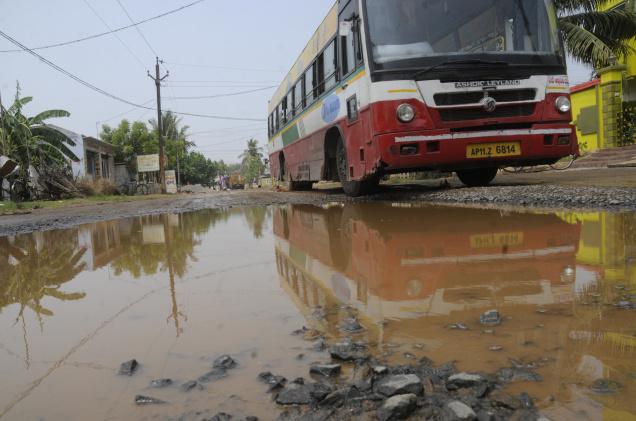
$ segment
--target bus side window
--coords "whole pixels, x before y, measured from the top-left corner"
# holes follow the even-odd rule
[[[268,137],[270,137],[271,139],[272,133],[272,116],[271,113],[268,117]]]
[[[295,114],[300,114],[303,108],[303,91],[304,77],[301,76],[301,77],[298,81],[294,89],[294,108]]]
[[[325,71],[324,60],[324,54],[319,54],[318,58],[314,67],[315,71],[314,70],[315,84],[315,98],[319,97],[324,91],[325,87],[325,76],[324,69]]]
[[[337,82],[337,74],[336,69],[337,67],[336,44],[334,39],[327,47],[324,51],[323,55],[324,67],[324,90],[327,91],[335,86]]]
[[[305,75],[305,94],[306,102],[305,106],[309,105],[313,102],[314,98],[315,81],[314,76],[314,69],[315,65],[312,64],[306,72]]]
[[[286,105],[286,121],[289,122],[291,121],[293,116],[294,116],[293,101],[293,87],[289,92],[287,96]]]
[[[341,36],[341,76],[343,77],[347,75],[354,70],[356,66],[355,47],[355,39],[353,30],[348,33],[348,36]]]
[[[280,105],[276,107],[274,119],[274,132],[277,133],[278,133],[280,125]]]

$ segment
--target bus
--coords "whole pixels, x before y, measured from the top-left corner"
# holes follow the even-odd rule
[[[572,125],[571,106],[565,56],[553,0],[337,0],[269,102],[268,111],[270,169],[273,177],[288,183],[290,190],[309,189],[315,181],[340,181],[346,194],[356,196],[371,193],[386,174],[433,170],[456,173],[466,186],[486,186],[494,179],[500,167],[550,164],[579,152],[576,133]]]

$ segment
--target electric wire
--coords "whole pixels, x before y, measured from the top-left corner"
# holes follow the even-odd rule
[[[266,69],[249,68],[233,67],[217,66],[202,64],[193,64],[170,62],[166,62],[166,63],[174,66],[187,67],[202,68],[206,68],[222,70],[232,70],[236,71],[257,72],[283,73],[285,72],[280,70]]]
[[[35,51],[66,46],[95,39],[132,28],[167,16],[178,12],[208,0],[198,0],[193,2],[172,10],[143,20],[130,25],[123,26],[109,31],[91,35],[83,38],[52,44],[35,47],[30,49]],[[19,49],[13,49],[11,50],[0,50],[0,53],[9,53],[22,52],[25,50]]]
[[[135,26],[135,28],[138,33],[144,41],[145,43],[154,55],[156,57],[160,56],[159,55],[149,42],[138,26]],[[129,13],[120,0],[116,0],[120,7],[124,12],[128,18],[132,25],[133,23],[134,25],[134,21]]]
[[[128,46],[119,36],[115,31],[113,34],[130,54],[140,65],[144,70],[146,67],[143,62]],[[111,31],[113,31],[109,24],[105,21],[92,5],[86,0],[82,0],[91,10],[100,21]]]
[[[62,68],[24,45],[7,34],[0,30],[0,36],[4,38],[10,42],[38,59],[50,67],[70,78],[82,85],[90,89],[114,100],[142,109],[156,111],[156,108],[148,107],[125,99],[108,92],[84,80]],[[248,121],[261,122],[266,121],[266,119],[262,119],[238,117],[230,117],[211,115],[183,112],[179,112],[173,111],[174,114],[219,120],[236,121]]]
[[[196,96],[174,97],[168,97],[169,99],[176,100],[191,100],[210,99],[237,96],[244,95],[252,93],[259,92],[275,88],[278,86],[270,86],[268,87],[251,90],[224,94],[208,96]],[[172,88],[171,86],[168,88]]]

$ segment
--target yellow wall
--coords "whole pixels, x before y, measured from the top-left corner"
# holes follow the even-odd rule
[[[599,89],[597,84],[585,90],[577,92],[572,94],[572,112],[575,123],[578,123],[581,117],[580,115],[583,108],[594,106],[597,102],[598,91]],[[580,147],[582,152],[593,152],[600,149],[599,132],[596,133],[583,135],[577,125],[577,134]],[[599,131],[600,131],[601,118],[600,109],[597,113]]]

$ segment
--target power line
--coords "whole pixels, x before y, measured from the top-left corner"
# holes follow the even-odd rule
[[[264,84],[279,83],[279,81],[247,81],[243,80],[239,81],[215,80],[193,80],[189,81],[175,80],[171,79],[170,82],[173,83],[245,83],[247,82],[255,84]]]
[[[157,109],[138,104],[110,93],[88,82],[69,72],[47,59],[25,46],[7,34],[0,30],[0,35],[24,51],[27,52],[52,68],[70,78],[90,89],[110,98],[137,108],[155,111]],[[250,121],[259,122],[266,121],[265,119],[261,119],[234,117],[229,117],[209,115],[181,112],[173,111],[174,114],[219,120],[238,121]]]
[[[171,97],[168,99],[177,100],[192,100],[207,99],[211,99],[225,97],[238,96],[258,92],[275,88],[278,86],[272,86],[268,87],[262,88],[246,91],[239,92],[224,94],[209,96],[201,96],[179,97]]]
[[[271,86],[255,85],[188,85],[184,85],[162,84],[162,86],[181,89],[186,89],[193,88],[191,89],[200,88],[213,88],[217,89],[222,88],[252,88],[256,89],[265,88],[269,89]]]
[[[207,0],[198,0],[178,8],[143,20],[126,26],[121,27],[105,32],[92,35],[82,38],[59,43],[35,47],[30,49],[34,51],[66,46],[102,37],[138,26],[167,16],[176,13],[200,3],[201,3]],[[0,53],[6,53],[23,52],[22,48],[12,50],[0,50]]]
[[[175,66],[185,67],[206,68],[222,70],[249,71],[247,72],[263,72],[280,73],[284,73],[283,71],[270,69],[243,68],[235,67],[214,66],[210,65],[200,64],[192,64],[169,62],[166,61],[165,63]]]
[[[128,45],[124,43],[117,33],[113,32],[112,28],[109,25],[99,14],[92,6],[87,0],[83,0],[84,2],[99,19],[113,34],[119,41],[128,51],[133,58],[135,58],[142,68],[146,68],[146,67],[139,57],[135,54],[133,52],[128,46]]]
[[[152,47],[148,40],[142,32],[140,28],[136,25],[135,28],[138,33],[144,41],[155,57],[159,56],[155,49]],[[119,5],[126,15],[131,23],[134,24],[134,21],[120,0],[116,0]]]

